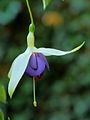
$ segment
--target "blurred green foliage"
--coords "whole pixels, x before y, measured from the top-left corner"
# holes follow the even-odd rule
[[[3,85],[0,84],[0,94],[1,92],[0,97],[0,102],[6,103],[6,93],[4,88]]]
[[[4,115],[2,111],[0,109],[0,120],[4,120]]]
[[[38,104],[38,108],[34,108],[32,104],[33,100],[32,93],[32,82],[31,78],[24,76],[20,82],[16,90],[12,100],[11,101],[7,93],[8,104],[0,103],[0,108],[5,112],[5,118],[10,115],[11,120],[90,120],[90,0],[64,0],[64,3],[60,0],[53,0],[49,5],[45,11],[43,11],[41,0],[34,0],[30,1],[36,27],[35,33],[36,43],[35,43],[37,47],[51,47],[63,50],[69,50],[77,46],[83,42],[81,41],[86,41],[85,46],[75,53],[65,56],[60,57],[56,57],[52,56],[47,58],[49,62],[50,66],[50,72],[46,71],[44,75],[42,80],[36,82],[36,91]],[[28,32],[28,28],[30,23],[29,16],[26,5],[24,0],[23,1],[19,0],[20,1],[14,0],[0,0],[0,82],[5,88],[7,90],[8,79],[7,76],[10,66],[16,56],[23,52],[26,48],[26,39]],[[47,20],[48,24],[45,24],[46,20],[42,19],[45,14],[49,12],[49,11],[58,13],[59,20],[63,20],[62,22],[58,22],[58,25],[54,23],[57,23],[57,18],[53,16],[56,15],[48,16]],[[0,90],[0,94],[2,97],[2,93]],[[50,20],[53,20],[51,25]]]
[[[43,4],[43,8],[45,9],[52,0],[42,0]]]
[[[21,9],[21,5],[19,1],[15,1],[7,0],[3,1],[5,0],[1,0],[0,3],[0,24],[5,25],[9,23],[13,20],[14,20],[18,13]]]
[[[8,119],[9,120],[10,120],[9,116]]]

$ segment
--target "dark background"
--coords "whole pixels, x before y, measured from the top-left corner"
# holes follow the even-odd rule
[[[32,86],[32,82],[31,78],[24,76],[21,80],[13,96],[13,98],[11,101],[7,92],[8,82],[9,80],[7,76],[9,70],[12,63],[16,56],[25,51],[26,47],[26,39],[28,32],[28,28],[30,21],[28,12],[25,0],[0,0],[0,85],[5,88],[4,92],[0,92],[0,96],[4,96],[2,101],[1,99],[0,108],[4,112],[5,120],[9,116],[13,120],[90,120],[90,0],[66,0],[63,2],[60,0],[52,0],[51,4],[47,8],[44,12],[41,0],[30,0],[31,7],[36,27],[35,32],[35,45],[38,47],[49,47],[56,48],[62,50],[70,50],[81,44],[84,41],[86,41],[85,45],[78,51],[72,54],[66,55],[67,56],[55,57],[56,56],[47,57],[50,67],[50,71],[46,70],[42,80],[36,82],[36,94],[38,103],[38,107],[34,108],[32,103],[33,101]],[[5,90],[6,92],[7,98],[5,97]]]

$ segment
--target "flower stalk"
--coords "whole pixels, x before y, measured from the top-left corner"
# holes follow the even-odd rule
[[[30,5],[28,0],[26,0],[27,6],[29,13],[32,25],[33,24],[34,24],[33,18],[31,10]]]

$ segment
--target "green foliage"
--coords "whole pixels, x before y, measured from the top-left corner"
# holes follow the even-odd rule
[[[3,85],[1,83],[0,86],[0,102],[5,103],[6,103],[6,93]]]
[[[2,111],[0,109],[0,120],[4,120],[4,115]]]
[[[6,2],[8,1],[6,0],[2,0],[4,1],[1,0],[0,3],[1,1],[0,5],[1,6],[0,9],[0,23],[1,25],[5,25],[9,23],[16,18],[17,14],[20,12],[21,8],[21,3],[18,1],[13,1],[15,0],[11,1]],[[17,9],[16,10],[16,8],[17,8]]]
[[[45,9],[52,0],[42,0],[43,2],[43,9]]]
[[[43,4],[43,9],[47,9],[45,8],[50,4],[52,0],[42,0]],[[65,0],[61,0],[63,1]]]

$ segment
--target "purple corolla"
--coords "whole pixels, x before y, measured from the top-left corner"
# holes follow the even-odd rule
[[[36,52],[32,53],[32,54],[29,59],[29,61],[27,67],[25,71],[25,74],[29,76],[30,77],[36,77],[36,76],[40,79],[43,74],[45,69],[47,68],[49,71],[49,65],[47,60],[43,54],[41,53],[34,53]]]

